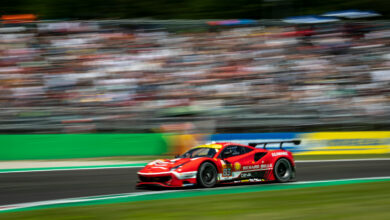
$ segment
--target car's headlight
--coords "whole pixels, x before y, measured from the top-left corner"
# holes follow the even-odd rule
[[[188,160],[187,162],[185,162],[176,166],[171,168],[170,170],[172,171],[177,169],[185,164],[189,162]]]

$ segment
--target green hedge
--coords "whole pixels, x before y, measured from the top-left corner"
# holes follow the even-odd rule
[[[0,135],[0,141],[1,145],[0,154],[0,160],[44,159],[54,159],[77,158],[99,157],[132,155],[160,155],[167,152],[167,145],[162,134],[47,134],[43,135],[39,134],[30,135]]]

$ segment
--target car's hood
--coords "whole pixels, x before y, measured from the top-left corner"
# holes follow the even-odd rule
[[[173,168],[182,164],[187,163],[195,159],[187,158],[179,158],[175,159],[161,159],[150,162],[144,169],[141,170],[144,172],[148,172],[152,173],[157,172],[165,172],[169,171]]]

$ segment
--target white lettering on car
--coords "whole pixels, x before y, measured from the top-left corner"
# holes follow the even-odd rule
[[[279,156],[286,156],[289,154],[286,152],[277,152],[270,154],[274,157]]]
[[[251,177],[251,173],[242,173],[241,176],[243,178]]]
[[[255,165],[247,166],[243,166],[243,170],[245,171],[246,170],[265,170],[272,169],[272,164],[263,164],[259,165]]]

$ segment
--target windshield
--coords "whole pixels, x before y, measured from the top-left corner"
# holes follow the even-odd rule
[[[195,148],[191,149],[179,157],[182,158],[189,158],[204,157],[208,157],[212,158],[217,152],[217,150],[213,148]]]

